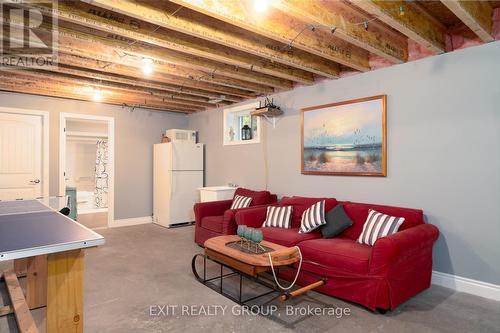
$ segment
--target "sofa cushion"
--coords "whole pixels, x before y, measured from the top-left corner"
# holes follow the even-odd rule
[[[252,199],[251,206],[254,206],[266,204],[270,202],[271,196],[270,192],[268,191],[255,191],[243,188],[237,188],[235,192],[234,197],[237,195],[247,197],[251,197]]]
[[[405,218],[405,222],[400,226],[399,231],[407,229],[420,224],[424,223],[423,214],[423,210],[398,207],[363,203],[349,202],[341,202],[347,215],[353,220],[353,226],[345,230],[340,236],[341,237],[348,238],[354,240],[358,239],[362,231],[365,222],[368,216],[369,208],[385,214]]]
[[[224,220],[224,216],[207,216],[201,219],[201,227],[216,232],[221,233],[222,231]]]
[[[327,212],[325,216],[326,224],[322,226],[320,230],[322,234],[323,238],[332,238],[342,233],[346,229],[352,226],[354,222],[350,218],[345,212],[343,205],[337,205],[331,210]]]
[[[315,198],[292,196],[294,197],[285,197],[281,200],[280,205],[289,205],[293,206],[292,220],[291,223],[292,228],[296,228],[300,227],[303,212],[316,203],[320,201],[325,200],[325,211],[328,211],[332,209],[336,206],[337,202],[336,198]]]
[[[369,261],[371,254],[372,247],[358,243],[352,240],[348,239],[332,238],[334,239],[317,239],[300,242],[298,245],[305,261],[311,261],[320,265],[330,267],[335,270],[360,274],[367,274],[369,267]]]
[[[316,231],[310,232],[312,233],[300,234],[298,232],[299,228],[286,229],[280,228],[266,227],[258,229],[262,231],[265,240],[271,242],[288,247],[291,247],[297,245],[297,243],[307,240],[315,239],[321,237],[320,233]]]

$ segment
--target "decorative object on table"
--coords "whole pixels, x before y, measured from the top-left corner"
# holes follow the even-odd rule
[[[242,127],[241,132],[241,139],[244,140],[251,140],[252,138],[252,131],[250,127],[246,124]]]
[[[301,174],[339,175],[354,176],[386,176],[386,95],[381,95],[348,101],[305,108],[301,110],[302,120],[301,136],[302,140]]]
[[[229,243],[226,245],[231,247],[236,248],[246,253],[258,254],[268,252],[265,248],[260,245],[263,239],[263,235],[261,230],[258,230],[254,228],[248,227],[245,225],[238,225],[237,230],[237,234],[240,238],[240,240],[236,242]]]
[[[298,233],[308,233],[318,228],[326,223],[325,216],[325,199],[314,204],[303,212],[301,220],[301,225]]]

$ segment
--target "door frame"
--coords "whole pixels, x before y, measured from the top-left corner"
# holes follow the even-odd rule
[[[42,171],[41,175],[42,179],[42,197],[49,197],[49,184],[50,180],[49,163],[50,156],[49,153],[49,135],[50,117],[48,111],[44,111],[29,109],[25,109],[6,107],[0,107],[0,113],[4,113],[17,114],[39,116],[42,120],[42,153],[41,151],[42,159]]]
[[[59,135],[59,195],[65,195],[65,174],[64,176],[66,157],[66,134],[65,129],[67,120],[70,119],[86,120],[103,121],[107,123],[108,145],[108,163],[109,167],[108,182],[109,189],[108,190],[108,219],[107,223],[108,227],[113,226],[114,216],[114,172],[115,164],[114,160],[115,144],[115,121],[114,117],[102,116],[74,113],[66,113],[60,112]]]

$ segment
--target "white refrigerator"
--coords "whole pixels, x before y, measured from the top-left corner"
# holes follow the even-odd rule
[[[154,198],[153,219],[154,223],[167,227],[171,227],[188,223],[193,222],[194,218],[193,205],[199,201],[199,195],[198,188],[203,187],[203,181],[204,149],[203,144],[188,142],[172,142],[168,143],[154,144]]]

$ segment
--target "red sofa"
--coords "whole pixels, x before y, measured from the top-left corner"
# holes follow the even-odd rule
[[[267,191],[254,191],[243,188],[239,188],[235,191],[235,195],[239,195],[253,198],[249,208],[239,209],[230,209],[233,200],[228,200],[198,203],[194,205],[195,221],[195,242],[202,246],[207,239],[217,236],[223,235],[236,234],[236,228],[235,213],[241,210],[263,206],[264,208],[271,204],[277,204],[277,196]]]
[[[440,233],[435,226],[425,223],[422,210],[352,202],[338,202],[333,198],[284,197],[280,205],[293,205],[291,229],[271,228],[260,228],[266,240],[286,246],[299,246],[303,256],[302,271],[298,280],[298,285],[305,285],[318,280],[318,276],[327,278],[327,283],[317,290],[323,293],[360,304],[372,310],[378,309],[382,312],[392,309],[430,286],[432,267],[432,248]],[[326,199],[326,212],[338,204],[343,204],[345,212],[352,220],[354,224],[337,237],[324,240],[318,230],[307,234],[298,234],[302,212],[316,202]],[[361,233],[370,208],[386,214],[406,218],[397,233],[378,240],[373,247],[357,243],[357,239]],[[237,224],[259,228],[266,218],[266,206],[239,211],[236,215]],[[285,279],[291,280],[296,272],[290,271],[281,273]]]

